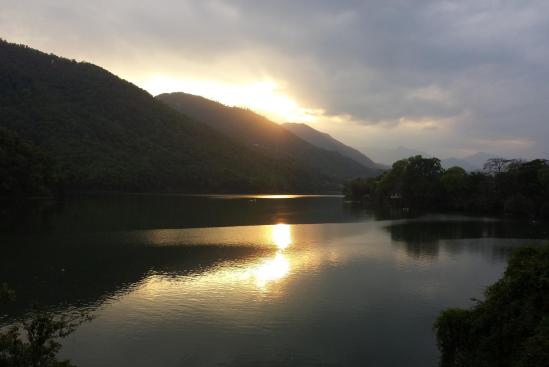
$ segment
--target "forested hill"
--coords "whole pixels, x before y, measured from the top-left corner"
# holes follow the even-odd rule
[[[156,98],[164,102],[178,111],[186,114],[192,118],[209,126],[251,149],[274,159],[290,160],[301,166],[329,176],[338,178],[340,181],[359,176],[371,177],[378,174],[377,170],[369,168],[337,152],[319,148],[305,141],[280,125],[268,119],[249,110],[236,107],[229,107],[202,97],[183,93],[171,93],[158,95]]]
[[[381,171],[380,167],[368,157],[359,151],[342,143],[328,134],[317,130],[304,123],[284,123],[282,126],[309,143],[314,145],[320,148],[337,152],[344,156],[350,158],[364,166],[372,169]]]
[[[25,46],[13,44],[0,40],[0,127],[17,133],[19,138],[37,147],[52,159],[65,186],[70,189],[84,190],[215,192],[316,192],[334,189],[337,184],[336,180],[307,169],[290,160],[276,160],[234,142],[205,125],[195,122],[158,101],[146,92],[97,66],[43,53]]]

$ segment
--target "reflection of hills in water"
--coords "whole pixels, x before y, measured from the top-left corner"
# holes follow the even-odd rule
[[[16,301],[5,307],[11,319],[21,316],[35,305],[52,310],[70,309],[74,307],[93,309],[111,298],[117,298],[138,288],[150,288],[151,282],[165,287],[165,280],[187,278],[200,287],[214,284],[223,285],[245,283],[252,284],[254,288],[265,289],[269,283],[283,279],[289,272],[290,262],[284,251],[293,243],[291,226],[285,224],[233,227],[145,230],[90,233],[18,236],[4,236],[6,247],[0,262],[0,279],[8,283],[17,293]]]
[[[141,245],[123,246],[100,246],[36,246],[32,248],[24,247],[11,248],[3,253],[0,270],[0,278],[16,290],[16,301],[5,306],[9,314],[16,317],[30,310],[33,305],[53,309],[77,306],[87,306],[93,308],[110,297],[122,294],[151,274],[166,274],[173,277],[206,272],[230,261],[246,261],[273,253],[274,249],[249,246],[225,246],[211,245],[189,246],[145,246]]]
[[[355,208],[345,205],[340,197],[330,197],[287,195],[222,195],[214,196],[158,195],[122,195],[96,196],[76,198],[63,203],[47,202],[39,202],[0,208],[0,232],[29,233],[130,230],[145,229],[215,227],[271,224],[280,222],[293,224],[308,223],[334,223],[351,222],[371,218],[370,214],[359,208]]]
[[[435,262],[440,254],[478,253],[487,258],[503,259],[513,247],[526,241],[508,240],[514,238],[547,238],[545,227],[541,225],[462,218],[433,217],[421,220],[371,221],[360,223],[297,225],[249,225],[261,223],[276,223],[289,219],[288,223],[305,223],[346,222],[368,218],[367,214],[349,211],[338,198],[305,198],[249,201],[248,197],[219,200],[201,197],[151,196],[144,195],[93,199],[67,203],[63,206],[42,204],[35,210],[20,209],[18,216],[26,218],[16,231],[0,235],[3,251],[0,261],[0,278],[17,291],[17,302],[7,306],[8,319],[20,317],[31,308],[32,303],[59,310],[87,307],[91,309],[129,293],[170,292],[169,288],[177,284],[176,291],[189,293],[215,289],[237,289],[241,292],[274,292],[298,273],[305,274],[367,258],[378,258],[381,262],[399,255],[399,260],[413,263],[418,260]],[[391,243],[401,246],[405,251],[395,251]],[[206,224],[214,227],[183,229]],[[501,238],[501,242],[483,241],[490,238]],[[5,218],[13,218],[5,211]]]
[[[390,232],[392,240],[402,244],[410,256],[417,257],[436,257],[442,247],[450,253],[458,253],[464,250],[463,241],[452,241],[468,239],[468,248],[478,251],[489,251],[498,257],[506,257],[512,251],[513,247],[504,244],[509,243],[516,244],[515,239],[530,239],[528,240],[520,240],[521,244],[541,242],[536,240],[549,238],[549,234],[546,223],[528,223],[516,221],[503,221],[484,219],[474,220],[470,218],[459,220],[444,220],[440,221],[416,220],[398,222],[384,228]],[[500,239],[499,244],[488,248],[484,247],[478,239],[487,239]]]

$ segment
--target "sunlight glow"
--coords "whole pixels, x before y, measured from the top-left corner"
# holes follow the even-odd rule
[[[281,250],[286,249],[292,242],[291,232],[291,228],[288,224],[284,224],[280,223],[273,226],[272,233],[272,238],[275,245]]]
[[[295,264],[307,264],[311,262],[310,256],[304,256],[298,252],[288,250],[294,244],[296,235],[294,226],[286,223],[280,223],[272,225],[233,227],[215,227],[205,228],[148,230],[142,231],[148,242],[153,243],[158,246],[181,245],[184,237],[184,244],[197,246],[215,243],[222,244],[227,247],[245,244],[252,244],[267,251],[259,251],[253,256],[243,256],[240,260],[224,262],[218,266],[214,266],[208,271],[203,273],[198,272],[186,277],[187,281],[186,292],[192,289],[198,293],[205,289],[217,289],[231,284],[232,288],[244,293],[258,291],[263,295],[281,294],[283,281],[290,277]],[[149,300],[155,298],[161,290],[157,283],[149,283],[141,295]],[[160,285],[167,286],[166,282],[161,279]],[[177,292],[182,292],[178,287]]]
[[[183,92],[202,96],[229,106],[248,108],[277,122],[313,122],[323,114],[323,110],[305,108],[288,95],[287,91],[277,83],[271,80],[252,82],[245,84],[234,84],[200,80],[178,80],[165,75],[156,75],[145,81],[142,86],[154,95],[172,92]]]
[[[257,286],[261,288],[265,288],[268,284],[274,281],[277,281],[287,276],[290,270],[290,264],[288,260],[285,255],[281,253],[277,253],[275,258],[267,260],[262,264],[256,268],[253,275],[257,283]]]

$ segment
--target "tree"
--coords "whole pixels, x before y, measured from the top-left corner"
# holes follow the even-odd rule
[[[23,195],[27,196],[48,195],[54,194],[59,183],[54,164],[52,160],[42,150],[20,138],[17,134],[11,131],[0,127],[0,196],[10,196]]]
[[[451,167],[442,174],[440,178],[440,182],[445,194],[445,199],[449,206],[453,208],[464,208],[467,191],[467,180],[468,176],[466,171],[460,167]]]
[[[518,217],[524,217],[528,218],[534,215],[535,207],[533,202],[524,195],[519,193],[514,195],[510,197],[505,201],[504,208],[504,213],[511,216]]]
[[[462,190],[465,184],[465,180],[467,176],[467,172],[463,168],[455,166],[457,167],[452,167],[448,169],[443,173],[441,177],[441,181],[442,185],[447,192],[456,192]]]
[[[507,268],[502,278],[487,289],[484,301],[479,301],[470,309],[449,309],[442,312],[437,319],[434,326],[441,355],[440,367],[521,367],[534,366],[538,367],[549,366],[549,245],[541,247],[525,247],[517,249],[510,257]]]
[[[439,158],[424,158],[419,155],[408,159],[408,164],[406,167],[402,181],[402,193],[403,201],[410,207],[426,209],[430,209],[436,206],[436,202],[441,199],[441,194],[440,179],[443,171]]]
[[[524,218],[538,217],[549,218],[549,165],[547,160],[537,159],[530,161],[493,159],[487,163],[487,171],[468,173],[458,166],[443,170],[438,159],[415,156],[395,162],[391,169],[374,179],[358,179],[345,186],[345,197],[361,202],[364,197],[368,197],[368,202],[376,205],[405,207],[417,210],[454,210],[480,213],[503,214]]]
[[[375,194],[376,190],[376,180],[372,178],[358,178],[351,181],[346,182],[344,185],[343,191],[345,198],[355,201],[359,202],[363,202],[371,200]]]
[[[29,318],[0,332],[0,367],[74,367],[68,360],[58,360],[57,356],[61,348],[60,339],[69,335],[83,322],[90,320],[90,316],[84,313],[56,316],[48,312],[35,311]],[[4,283],[0,289],[0,302],[5,302],[13,298],[14,292],[8,288]]]
[[[0,304],[8,301],[13,300],[14,296],[14,292],[8,287],[6,283],[2,283],[2,284],[0,287]]]
[[[403,159],[393,163],[392,169],[383,173],[379,179],[378,190],[379,201],[385,201],[392,193],[401,194],[402,189],[403,185],[403,178],[409,163],[408,159]]]
[[[546,167],[543,167],[538,170],[538,180],[541,186],[547,195],[548,193],[549,195],[549,165],[548,167],[546,163]]]
[[[483,169],[486,172],[490,174],[495,174],[503,172],[506,168],[512,161],[513,160],[501,158],[491,158],[484,164]]]

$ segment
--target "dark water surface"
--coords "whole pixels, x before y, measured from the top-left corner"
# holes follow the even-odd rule
[[[17,291],[17,300],[8,307],[1,320],[4,325],[24,317],[34,305],[60,312],[87,310],[96,317],[64,341],[63,356],[80,366],[436,366],[438,357],[432,325],[441,308],[471,305],[471,297],[481,298],[483,289],[502,275],[508,253],[519,245],[546,243],[547,229],[543,224],[502,221],[493,219],[443,215],[424,216],[414,219],[383,219],[366,211],[353,209],[337,197],[316,197],[129,195],[80,198],[63,204],[36,203],[29,207],[3,207],[0,212],[1,234],[0,281],[6,281]]]

